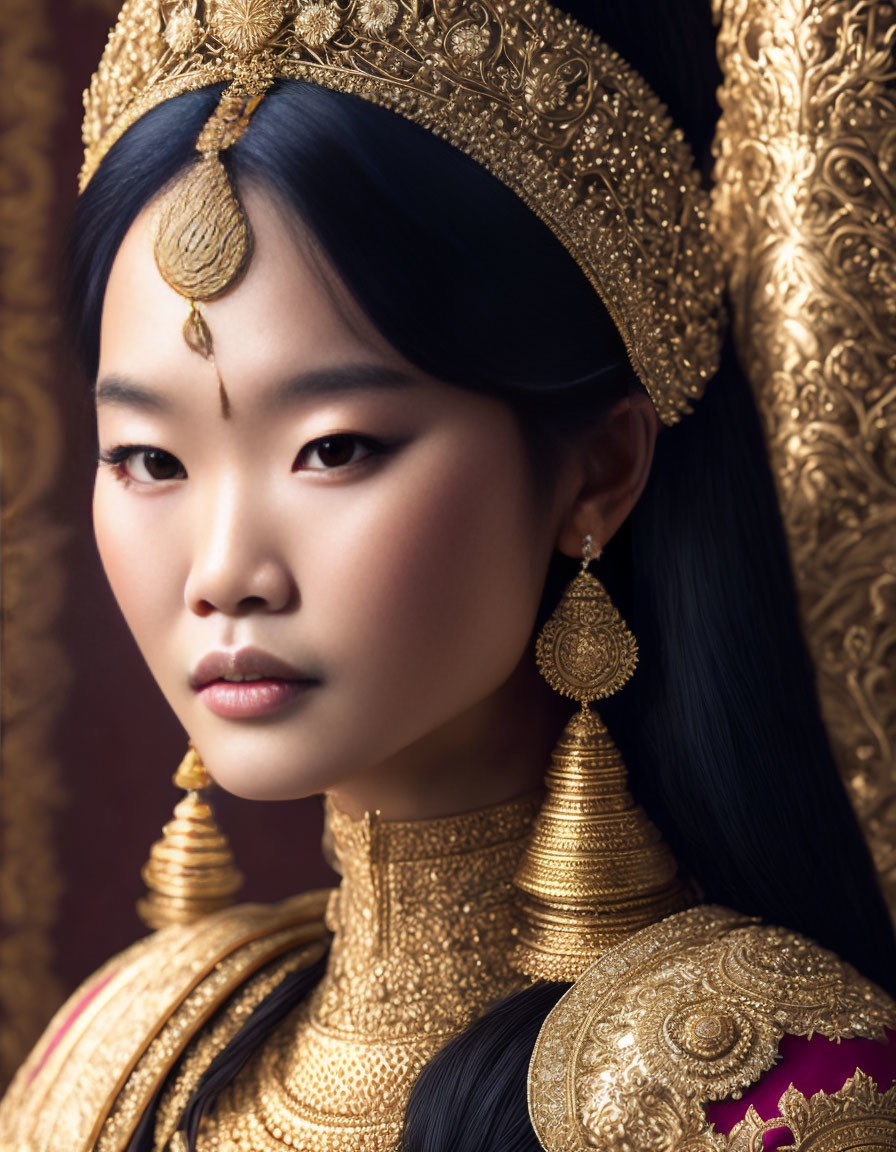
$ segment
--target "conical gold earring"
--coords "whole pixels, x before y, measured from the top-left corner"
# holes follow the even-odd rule
[[[537,640],[536,653],[539,669],[554,689],[582,705],[566,726],[555,749],[546,778],[547,795],[530,836],[514,881],[519,892],[514,967],[534,979],[574,981],[606,950],[640,929],[693,902],[679,876],[675,859],[644,811],[634,800],[627,787],[627,771],[618,750],[598,714],[589,707],[591,702],[613,694],[633,675],[637,662],[637,643],[599,581],[587,571],[594,554],[590,535],[583,542],[582,570],[571,583]]]
[[[236,866],[228,841],[216,823],[211,806],[203,794],[213,783],[192,745],[174,776],[174,784],[188,792],[175,807],[173,820],[164,826],[162,838],[154,843],[141,874],[146,884],[147,892],[137,905],[138,914],[148,927],[155,929],[171,924],[189,924],[210,913],[228,906],[244,880]]]

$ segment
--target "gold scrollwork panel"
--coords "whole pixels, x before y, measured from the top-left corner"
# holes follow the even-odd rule
[[[716,152],[715,221],[729,260],[728,273],[738,348],[762,413],[800,596],[805,630],[815,663],[825,719],[842,771],[874,853],[891,907],[896,908],[896,373],[896,5],[885,0],[714,0],[724,80]]]

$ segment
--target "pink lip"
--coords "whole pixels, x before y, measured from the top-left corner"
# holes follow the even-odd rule
[[[206,706],[216,715],[226,718],[255,718],[271,715],[295,701],[320,682],[271,654],[255,648],[245,648],[235,652],[214,652],[205,656],[196,667],[190,678],[190,686],[200,694]],[[260,678],[247,681],[230,681],[227,676],[251,676]]]

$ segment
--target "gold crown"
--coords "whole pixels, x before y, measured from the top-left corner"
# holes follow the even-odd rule
[[[708,203],[687,145],[656,96],[632,68],[588,30],[542,0],[212,0],[127,0],[85,98],[83,191],[111,146],[146,112],[178,94],[227,81],[242,101],[238,130],[245,128],[255,98],[280,76],[354,94],[395,111],[455,145],[503,182],[547,225],[580,266],[606,306],[663,421],[672,424],[688,410],[717,368],[721,338],[721,264],[708,229]],[[218,149],[232,144],[239,131],[232,131]]]

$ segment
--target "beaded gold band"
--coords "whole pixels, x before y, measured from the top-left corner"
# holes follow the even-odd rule
[[[642,78],[587,29],[541,0],[207,0],[127,0],[85,98],[83,191],[111,146],[147,111],[179,94],[227,81],[237,94],[262,92],[278,77],[298,79],[365,98],[420,124],[469,155],[516,193],[567,248],[604,302],[664,423],[674,423],[700,394],[717,367],[721,338],[721,268],[707,224],[708,204],[685,141]]]

